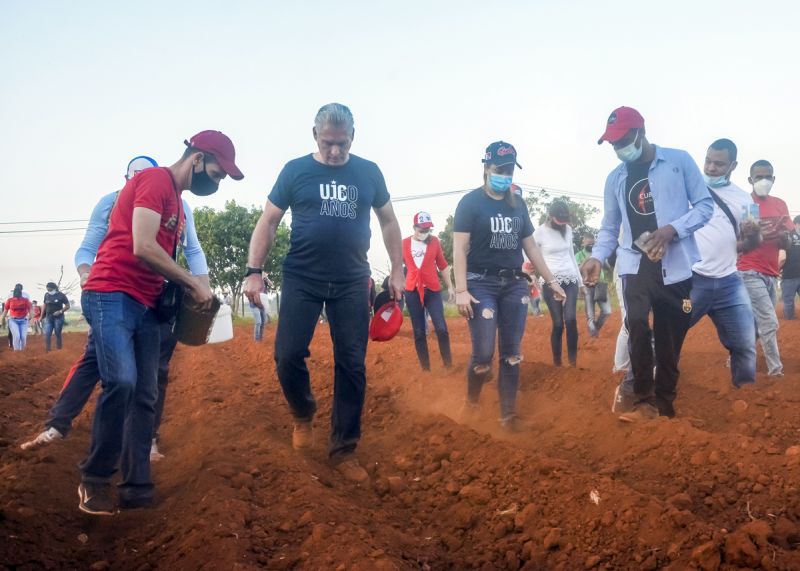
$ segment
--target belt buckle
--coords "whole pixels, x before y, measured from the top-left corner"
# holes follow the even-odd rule
[[[515,277],[515,273],[514,270],[506,269],[502,269],[498,271],[498,277],[506,278],[511,277]]]

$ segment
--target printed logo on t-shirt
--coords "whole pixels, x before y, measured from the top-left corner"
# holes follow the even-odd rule
[[[628,195],[629,204],[635,212],[641,215],[651,215],[655,213],[653,198],[648,178],[644,178],[634,183]]]
[[[522,226],[522,219],[519,217],[504,217],[502,214],[498,214],[490,219],[490,225],[492,236],[490,243],[490,247],[494,249],[517,249],[519,245],[518,236]]]
[[[332,180],[329,184],[320,183],[319,188],[322,201],[320,215],[323,215],[344,218],[355,219],[357,214],[357,208],[358,190],[356,186],[352,185],[337,184],[336,180]]]
[[[174,214],[162,225],[171,232],[175,230],[177,226],[177,220],[178,222],[177,214]]]

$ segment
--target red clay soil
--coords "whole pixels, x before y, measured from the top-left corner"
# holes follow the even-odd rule
[[[0,563],[11,569],[293,569],[370,570],[415,569],[800,569],[800,381],[800,322],[781,322],[780,338],[787,376],[770,381],[760,372],[756,387],[732,391],[723,349],[707,319],[691,332],[685,344],[676,418],[635,425],[620,423],[609,410],[613,387],[612,358],[619,317],[615,314],[597,340],[589,339],[583,324],[578,369],[552,367],[549,363],[549,319],[530,318],[525,339],[519,411],[531,425],[528,431],[510,436],[498,429],[496,383],[487,384],[479,418],[466,424],[460,418],[470,340],[463,320],[449,320],[456,366],[449,373],[442,368],[433,342],[434,371],[426,374],[418,369],[408,322],[393,342],[371,344],[367,358],[368,390],[359,455],[372,477],[363,487],[343,481],[326,463],[333,365],[329,337],[324,325],[317,330],[309,363],[320,406],[316,444],[309,454],[296,453],[290,445],[291,419],[276,380],[272,358],[273,326],[269,326],[262,344],[253,343],[248,327],[238,327],[234,342],[196,348],[180,346],[174,358],[162,436],[165,459],[153,466],[160,499],[155,509],[127,511],[111,518],[92,518],[77,511],[78,462],[87,450],[91,410],[83,412],[69,438],[44,450],[22,453],[17,444],[37,433],[71,363],[82,349],[83,335],[67,334],[63,351],[45,355],[38,337],[23,354],[0,349]]]

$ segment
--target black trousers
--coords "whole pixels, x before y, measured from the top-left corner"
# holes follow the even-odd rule
[[[674,413],[673,403],[677,394],[676,390],[679,374],[678,366],[682,345],[690,324],[692,306],[690,296],[692,279],[664,286],[661,262],[652,262],[646,256],[642,256],[638,273],[622,276],[624,301],[627,313],[626,322],[629,333],[629,346],[635,393],[637,403],[648,403],[657,407],[661,415],[672,417]],[[653,312],[653,326],[651,331],[648,315]],[[656,369],[654,374],[654,351]],[[650,339],[654,335],[654,344]]]

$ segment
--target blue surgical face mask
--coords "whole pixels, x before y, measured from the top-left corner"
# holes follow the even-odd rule
[[[639,138],[640,131],[637,131],[637,135],[633,142],[626,146],[615,150],[616,154],[620,160],[627,163],[634,162],[641,157],[643,150],[643,145],[638,146],[637,148],[636,143]]]
[[[711,177],[704,174],[704,178],[707,185],[712,188],[717,188],[725,186],[729,184],[726,173],[726,175]]]
[[[512,183],[513,176],[507,175],[489,174],[489,180],[490,186],[492,190],[499,193],[503,193],[507,192],[510,188]]]

